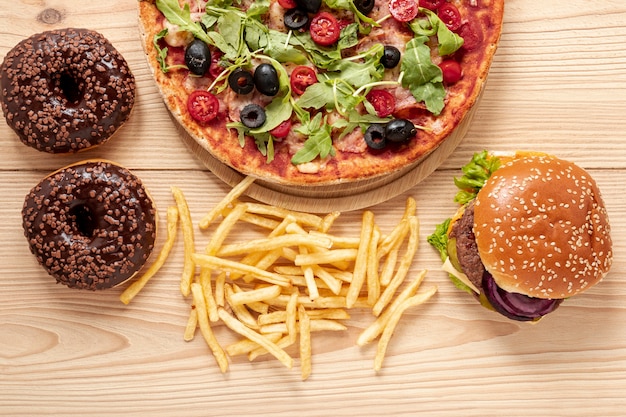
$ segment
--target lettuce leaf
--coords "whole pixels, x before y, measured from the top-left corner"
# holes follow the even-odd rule
[[[485,150],[474,154],[470,162],[461,168],[463,175],[459,178],[454,178],[454,183],[459,189],[454,199],[454,201],[462,205],[466,204],[475,198],[477,194],[492,174],[499,168],[501,163],[499,158],[489,154],[488,151]]]

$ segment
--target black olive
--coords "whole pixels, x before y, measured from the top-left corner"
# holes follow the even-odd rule
[[[385,68],[394,68],[400,62],[401,54],[398,48],[387,44],[384,48],[384,52],[382,57],[380,61]]]
[[[261,64],[255,69],[253,79],[254,79],[254,83],[258,91],[265,95],[269,96],[273,96],[277,94],[280,86],[278,74],[276,70],[272,65],[267,63]]]
[[[253,91],[254,87],[253,75],[249,71],[239,68],[229,74],[228,81],[229,85],[234,92],[238,94],[247,94]]]
[[[364,139],[367,145],[371,148],[377,150],[383,149],[386,145],[385,131],[385,127],[380,124],[371,124],[366,130],[364,135]]]
[[[211,63],[211,55],[209,47],[205,42],[195,38],[187,47],[185,51],[185,63],[191,73],[195,75],[201,76],[205,74]]]
[[[242,123],[245,126],[249,128],[257,128],[261,126],[265,123],[266,119],[266,114],[264,109],[260,105],[256,104],[248,104],[241,109],[240,114],[240,119]]]
[[[360,12],[365,15],[369,14],[373,9],[375,5],[375,0],[354,0],[354,4],[359,12]]]
[[[320,0],[296,0],[296,5],[297,3],[298,7],[303,9],[309,13],[317,13],[321,6],[322,1]]]
[[[298,8],[293,8],[286,11],[283,18],[285,27],[291,30],[304,30],[309,22],[309,17],[306,11],[302,9]]]
[[[413,123],[406,119],[394,119],[386,124],[385,129],[385,138],[392,142],[403,142],[414,136],[416,133],[416,129]]]

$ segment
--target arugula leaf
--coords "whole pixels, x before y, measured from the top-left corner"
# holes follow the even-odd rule
[[[168,47],[161,48],[158,42],[168,34],[168,29],[166,28],[161,30],[161,31],[154,35],[153,41],[153,45],[157,52],[157,61],[163,73],[166,73],[170,70],[166,62],[166,59],[168,51]]]
[[[481,152],[474,154],[470,162],[461,168],[463,175],[459,178],[454,178],[454,183],[460,190],[455,196],[454,201],[461,204],[465,204],[474,199],[491,175],[499,168],[501,163],[499,158],[489,154],[485,149]]]
[[[406,50],[401,62],[401,69],[404,73],[402,80],[402,86],[409,89],[418,102],[424,102],[428,110],[435,115],[439,115],[444,107],[444,102],[446,91],[443,85],[443,75],[441,69],[431,61],[430,49],[427,44],[429,38],[425,36],[416,36],[407,43]]]
[[[190,11],[189,4],[185,4],[183,8],[181,9],[177,0],[156,0],[155,4],[158,10],[161,11],[166,18],[170,23],[178,26],[183,30],[189,31],[191,33],[197,38],[202,40],[209,44],[213,44],[212,40],[203,30],[199,23],[192,21]]]
[[[347,10],[353,12],[354,18],[358,27],[359,32],[363,34],[368,34],[373,26],[381,26],[377,22],[360,12],[356,6],[353,0],[325,0],[324,3],[329,7],[333,9]]]
[[[291,162],[296,165],[312,161],[318,156],[323,159],[329,155],[334,156],[334,149],[332,145],[331,131],[332,127],[326,122],[326,117],[322,117],[322,113],[317,113],[309,122],[296,129],[296,131],[308,137],[304,144],[303,148],[301,149],[292,157]]]
[[[455,33],[449,30],[445,24],[438,16],[435,12],[425,8],[419,8],[420,12],[426,16],[426,19],[414,19],[409,25],[415,35],[431,37],[436,35],[438,42],[438,49],[439,55],[444,56],[449,55],[457,51],[463,45],[463,39]]]

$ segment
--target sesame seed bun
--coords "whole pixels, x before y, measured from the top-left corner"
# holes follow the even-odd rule
[[[573,296],[589,288],[601,280],[609,270],[612,262],[612,245],[608,216],[597,185],[586,171],[570,162],[546,155],[529,155],[506,163],[492,175],[476,197],[474,220],[474,231],[480,256],[487,271],[491,273],[498,286],[506,291],[524,294],[531,297],[557,299]]]

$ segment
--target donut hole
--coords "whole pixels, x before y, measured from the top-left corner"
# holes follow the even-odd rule
[[[70,215],[76,230],[82,235],[89,238],[93,237],[97,228],[95,216],[92,209],[88,205],[83,203],[79,203],[70,208],[69,213]]]
[[[71,74],[67,72],[62,72],[56,81],[57,84],[55,90],[58,91],[60,97],[65,100],[71,104],[76,105],[80,103],[83,96],[82,86],[78,78]]]

